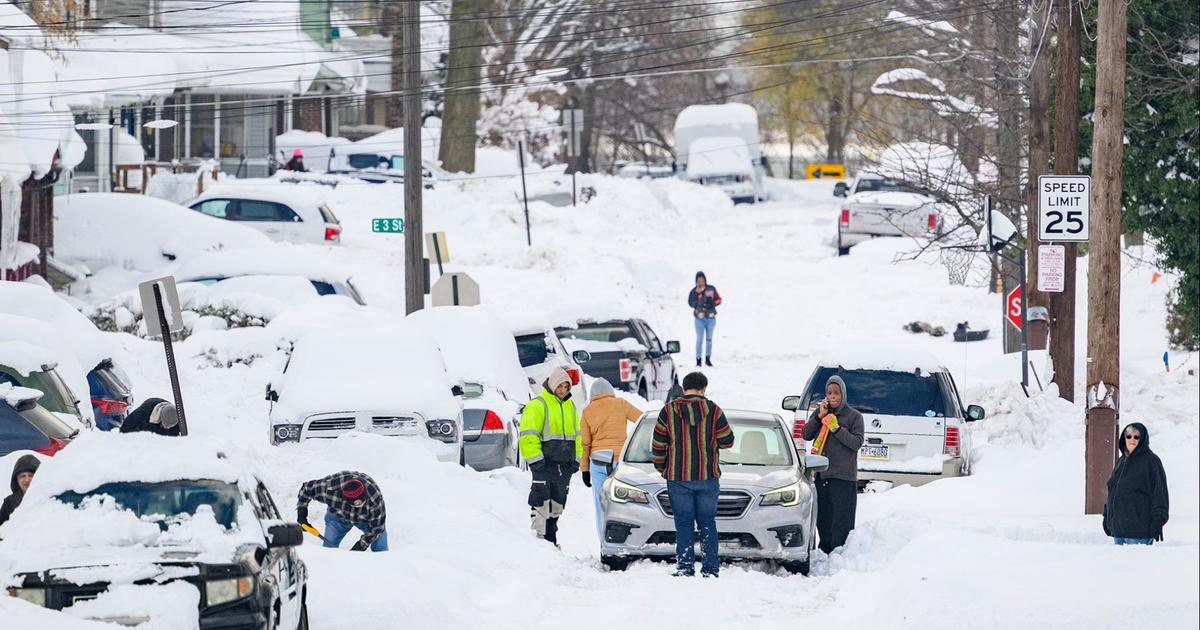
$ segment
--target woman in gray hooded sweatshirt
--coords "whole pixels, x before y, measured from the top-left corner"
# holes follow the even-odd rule
[[[857,492],[857,454],[864,440],[865,430],[862,414],[848,405],[848,393],[844,380],[835,374],[827,380],[825,391],[826,395],[804,425],[801,437],[807,441],[815,440],[824,425],[830,428],[825,440],[823,455],[830,459],[827,471],[816,473],[817,507],[817,525],[821,550],[828,554],[844,544],[855,523]]]

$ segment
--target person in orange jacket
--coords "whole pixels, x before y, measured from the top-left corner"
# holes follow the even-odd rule
[[[581,435],[583,454],[580,468],[585,485],[593,489],[597,534],[603,540],[603,526],[600,503],[603,484],[613,469],[626,440],[628,423],[637,422],[643,412],[623,398],[617,397],[612,386],[603,377],[594,381],[591,388],[591,401],[582,413]]]

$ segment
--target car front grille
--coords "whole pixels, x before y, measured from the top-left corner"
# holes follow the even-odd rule
[[[415,418],[406,416],[372,416],[372,428],[393,428],[397,429],[406,428],[413,428],[417,426],[417,421]]]
[[[325,418],[313,420],[309,423],[308,428],[309,432],[334,431],[344,431],[353,430],[357,424],[354,417],[338,417],[336,418]]]
[[[725,532],[718,532],[718,542],[725,546],[731,546],[746,549],[756,549],[762,548],[755,536],[749,533]],[[676,533],[672,531],[657,531],[647,540],[647,544],[675,545],[676,541]],[[695,539],[698,544],[702,541],[698,532]]]
[[[740,491],[722,491],[718,496],[717,518],[739,518],[744,514],[751,501],[752,497],[747,493]],[[668,492],[664,491],[656,495],[660,506],[668,516],[673,516],[673,511],[671,506]]]

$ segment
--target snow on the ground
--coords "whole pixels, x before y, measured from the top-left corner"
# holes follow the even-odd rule
[[[638,563],[622,574],[605,572],[598,561],[590,491],[576,477],[561,525],[561,552],[531,538],[526,501],[529,476],[513,468],[481,474],[436,460],[435,453],[417,441],[362,435],[270,448],[264,385],[280,373],[287,356],[267,329],[204,331],[177,347],[191,432],[226,442],[269,487],[287,515],[302,481],[349,468],[365,471],[381,484],[388,504],[390,553],[360,554],[322,548],[308,539],[300,552],[310,567],[309,615],[314,630],[390,627],[400,619],[418,627],[526,628],[540,619],[565,620],[574,628],[609,628],[626,620],[662,628],[825,626],[843,628],[1195,628],[1200,621],[1200,473],[1200,396],[1194,356],[1176,356],[1169,374],[1162,369],[1164,297],[1174,279],[1150,283],[1151,269],[1124,258],[1122,309],[1122,420],[1147,422],[1167,471],[1173,502],[1164,542],[1149,548],[1117,547],[1101,532],[1099,516],[1083,516],[1083,409],[1034,386],[1028,399],[1019,387],[1019,362],[1001,355],[1001,298],[980,288],[948,285],[945,269],[931,259],[897,262],[914,244],[897,238],[863,243],[846,258],[835,257],[837,207],[832,181],[770,183],[776,202],[735,208],[722,194],[675,180],[647,181],[581,175],[580,185],[594,186],[598,197],[575,208],[530,204],[532,247],[527,247],[523,209],[511,193],[520,183],[500,178],[441,183],[425,197],[425,231],[446,230],[451,257],[446,270],[466,271],[480,283],[483,302],[503,320],[601,318],[617,312],[647,318],[662,340],[681,340],[680,371],[691,370],[694,327],[684,297],[700,269],[724,296],[718,320],[709,395],[723,406],[777,411],[782,396],[799,392],[817,361],[853,345],[902,341],[949,366],[966,402],[984,405],[989,417],[974,425],[974,475],[860,496],[857,528],[844,549],[815,559],[812,577],[789,576],[762,564],[727,566],[718,582],[669,578],[666,564]],[[355,310],[287,311],[268,325],[296,334],[353,319],[399,318],[403,312],[403,236],[371,233],[370,218],[400,216],[398,187],[337,186],[328,199],[343,222],[343,245],[330,254],[353,266],[370,305]],[[123,336],[139,397],[169,392],[160,345]],[[952,329],[958,321],[993,329],[989,340],[966,344],[902,331],[912,320]],[[1086,356],[1086,299],[1080,295],[1077,390],[1081,392]],[[1042,385],[1048,382],[1045,355],[1031,356]],[[213,361],[210,352],[245,353],[245,361]],[[323,510],[314,505],[311,522],[323,527]],[[1078,287],[1086,287],[1086,263],[1081,261]]]

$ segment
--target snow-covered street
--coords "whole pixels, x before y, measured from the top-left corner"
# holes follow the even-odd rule
[[[1135,628],[1189,628],[1200,619],[1198,470],[1200,413],[1194,355],[1167,374],[1161,368],[1164,281],[1151,285],[1151,270],[1128,259],[1125,269],[1122,420],[1146,422],[1165,465],[1173,499],[1164,542],[1149,548],[1117,548],[1101,531],[1099,517],[1083,516],[1083,430],[1081,409],[1037,390],[1027,399],[1020,389],[1018,364],[1002,358],[998,338],[966,345],[901,330],[915,319],[950,328],[960,320],[999,330],[999,297],[982,288],[949,286],[944,268],[933,260],[892,262],[915,245],[901,238],[858,245],[850,257],[835,257],[832,239],[837,207],[830,182],[779,184],[778,202],[735,207],[719,194],[673,180],[647,183],[599,176],[581,179],[598,190],[596,200],[576,208],[532,207],[533,248],[525,247],[522,214],[501,183],[486,180],[440,187],[426,198],[426,230],[446,230],[453,258],[450,269],[467,271],[481,283],[483,303],[507,319],[629,315],[646,317],[664,338],[682,341],[677,368],[688,372],[694,334],[684,298],[694,272],[702,268],[726,298],[717,330],[709,396],[725,407],[779,412],[780,398],[801,388],[818,358],[853,344],[877,345],[882,353],[907,345],[935,354],[954,372],[965,402],[984,405],[989,417],[974,425],[974,475],[860,496],[857,525],[845,548],[815,560],[811,577],[794,576],[756,564],[728,566],[718,582],[674,579],[665,565],[641,561],[625,572],[609,572],[600,565],[589,490],[575,477],[560,530],[561,552],[531,536],[527,503],[529,475],[512,467],[485,474],[436,461],[432,452],[403,440],[362,434],[279,447],[269,445],[264,386],[281,371],[286,356],[274,342],[314,326],[344,326],[402,315],[402,239],[370,232],[370,218],[394,215],[399,186],[339,187],[330,201],[345,226],[343,246],[322,248],[355,271],[369,306],[340,321],[334,312],[286,312],[267,327],[197,333],[181,343],[182,384],[193,436],[216,442],[248,463],[290,515],[300,482],[345,469],[362,470],[381,483],[388,505],[389,554],[360,554],[324,549],[308,539],[300,551],[310,570],[309,617],[314,629],[493,627],[526,629],[535,618],[587,629],[626,625],[672,628],[811,624],[850,628],[1129,628],[1129,599],[1138,600]],[[159,344],[119,335],[138,398],[169,392]],[[1045,384],[1045,354],[1032,355]]]

